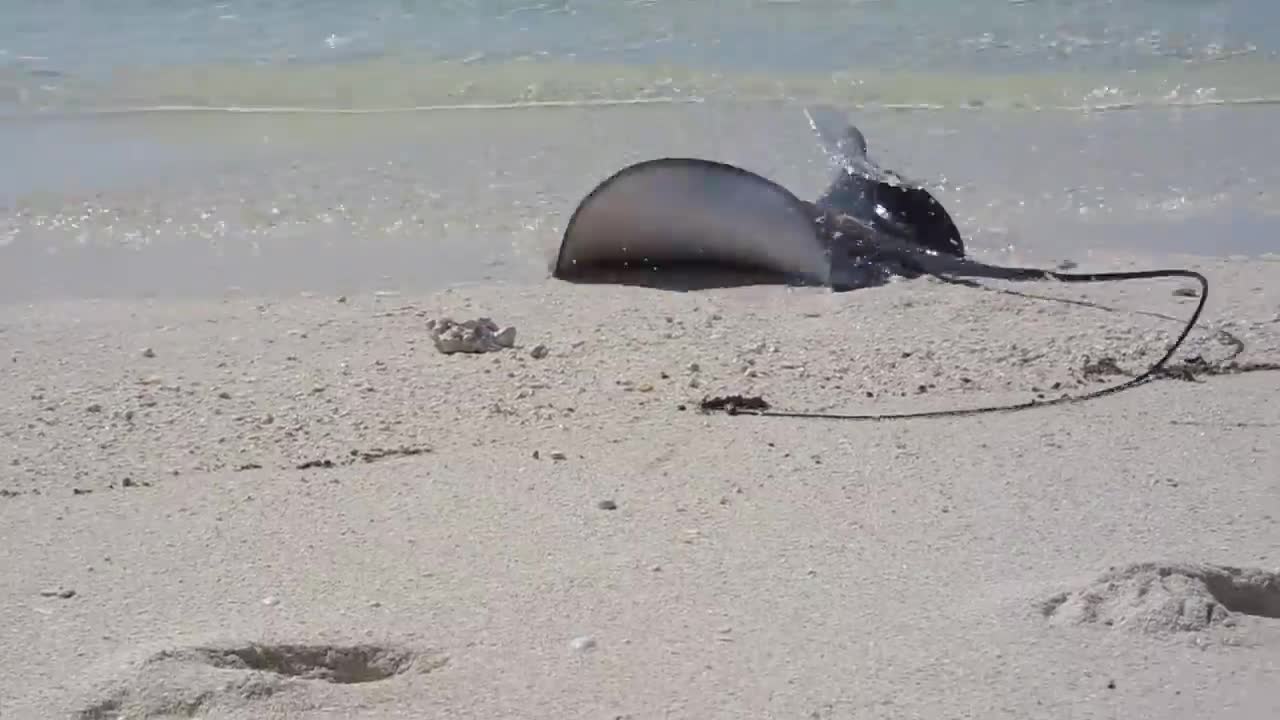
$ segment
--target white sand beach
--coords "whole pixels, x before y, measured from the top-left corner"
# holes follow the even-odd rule
[[[1280,4],[1271,0],[894,0],[647,0],[102,3],[8,0],[0,23],[0,720],[1084,720],[1274,720],[1280,717],[1280,58]],[[548,279],[548,264],[582,198],[628,164],[665,157],[732,163],[814,202],[849,168],[849,127],[863,136],[870,161],[931,192],[956,224],[970,258],[994,264],[1093,272],[1191,267],[1211,282],[1204,316],[1161,374],[1123,392],[1063,403],[1137,377],[1163,356],[1202,297],[1186,279],[1093,284],[984,282],[977,288],[926,277],[848,293],[765,285],[681,293]],[[485,319],[507,334],[480,353],[442,353],[432,336],[444,323]],[[872,420],[794,416],[916,413],[1036,402],[1021,411]],[[735,395],[777,414],[715,412],[703,403]],[[764,236],[743,201],[717,208]],[[832,125],[815,134],[807,109],[835,107]],[[662,200],[642,215],[700,217]]]
[[[1118,380],[1101,360],[1132,374],[1157,358],[1180,324],[1196,303],[1172,280],[1093,286],[1020,285],[1016,290],[1098,303],[1111,311],[918,280],[848,294],[766,287],[687,293],[557,283],[464,285],[433,294],[364,294],[174,300],[64,300],[0,307],[0,668],[0,717],[7,718],[920,718],[1268,718],[1280,715],[1280,373],[1216,371],[1280,363],[1280,263],[1173,258],[1205,272],[1213,285],[1205,318],[1174,362],[1194,362],[1195,380],[1166,378],[1096,401],[969,417],[857,422],[700,413],[700,399],[731,393],[763,396],[776,410],[887,412],[980,405],[1086,391]],[[431,342],[427,322],[487,317],[518,329],[514,347],[481,354],[440,354]]]

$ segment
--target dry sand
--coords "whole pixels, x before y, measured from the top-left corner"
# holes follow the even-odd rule
[[[1101,287],[1022,286],[1017,289],[1101,303],[1113,311],[918,281],[852,293],[756,288],[682,294],[605,286],[461,287],[430,296],[234,297],[210,301],[74,301],[0,307],[0,668],[0,718],[152,718],[1279,718],[1280,706],[1280,374],[1268,371],[1162,380],[1103,399],[1008,414],[887,422],[840,422],[702,414],[696,404],[707,394],[761,394],[778,409],[862,412],[965,406],[1087,390],[1119,379],[1084,367],[1135,371],[1158,356],[1179,325],[1143,311],[1185,316],[1195,304],[1168,281]],[[1200,356],[1199,369],[1280,362],[1280,262],[1198,261],[1214,283],[1206,319],[1178,360]],[[475,355],[437,353],[426,323],[487,317],[517,328],[515,346]]]

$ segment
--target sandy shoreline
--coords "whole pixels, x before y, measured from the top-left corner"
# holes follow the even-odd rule
[[[1179,325],[1135,310],[1185,317],[1194,305],[1168,281],[1087,288],[1017,287],[1126,310],[1111,312],[918,281],[846,295],[764,288],[680,295],[635,289],[544,285],[458,287],[441,293],[165,301],[74,301],[0,307],[5,382],[0,386],[1,666],[0,713],[4,718],[79,717],[631,717],[1273,717],[1280,709],[1280,588],[1280,561],[1276,373],[1161,380],[1096,402],[969,418],[854,424],[699,414],[693,405],[706,394],[759,393],[780,409],[860,412],[974,405],[1089,389],[1117,379],[1081,371],[1104,356],[1130,372],[1157,358]],[[1180,358],[1198,356],[1210,365],[1280,362],[1280,262],[1199,261],[1213,284],[1207,315]],[[518,328],[516,348],[475,356],[438,354],[425,322],[486,316]],[[325,653],[296,645],[367,645],[324,673]],[[253,660],[249,643],[281,644],[280,653]],[[1113,565],[1121,575],[1093,584]]]
[[[420,292],[460,281],[537,283],[574,207],[596,184],[630,163],[665,156],[689,156],[727,162],[762,174],[810,200],[825,190],[834,174],[798,104],[721,102],[694,105],[360,116],[141,117],[2,125],[0,132],[22,155],[0,184],[0,303],[75,297],[213,296],[234,285],[251,294],[305,291],[359,293],[381,289]],[[970,252],[989,260],[1050,265],[1066,259],[1086,264],[1116,252],[1259,256],[1274,251],[1280,222],[1280,169],[1269,159],[1280,156],[1280,107],[1095,113],[853,110],[848,116],[867,136],[875,161],[928,185],[958,223]]]

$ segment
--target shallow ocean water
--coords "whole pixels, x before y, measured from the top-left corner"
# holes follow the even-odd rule
[[[1024,0],[794,0],[506,2],[364,2],[87,3],[18,1],[6,4],[0,30],[0,143],[7,168],[0,176],[0,300],[69,295],[216,293],[233,286],[261,292],[434,287],[448,282],[540,278],[573,204],[595,184],[625,163],[663,155],[694,155],[736,163],[781,181],[804,198],[818,194],[831,172],[800,112],[810,101],[839,104],[866,133],[876,160],[935,187],[977,255],[1080,261],[1115,249],[1249,255],[1278,251],[1280,116],[1280,6],[1266,0]]]

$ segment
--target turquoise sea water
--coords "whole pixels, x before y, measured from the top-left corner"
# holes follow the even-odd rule
[[[1116,244],[1216,253],[1280,251],[1270,233],[1279,195],[1280,5],[1272,0],[813,0],[337,1],[111,2],[11,0],[0,11],[0,146],[9,160],[0,180],[0,285],[8,296],[158,286],[154,278],[190,275],[214,288],[254,280],[269,288],[294,258],[327,258],[328,275],[309,265],[298,282],[407,283],[535,274],[574,201],[619,164],[657,155],[693,154],[736,162],[788,182],[801,195],[817,192],[828,173],[798,110],[809,101],[840,104],[869,135],[877,158],[933,184],[978,249],[1042,249],[1069,256]]]
[[[689,96],[784,93],[765,78],[813,91],[923,104],[965,100],[1095,105],[1118,99],[1143,102],[1271,99],[1279,84],[1273,71],[1280,45],[1280,5],[1268,0],[714,0],[438,1],[142,2],[135,0],[107,3],[14,0],[5,4],[0,31],[0,108],[6,111],[159,107],[164,105],[367,108],[441,104],[453,99],[498,103],[535,99],[572,100],[587,96]]]

